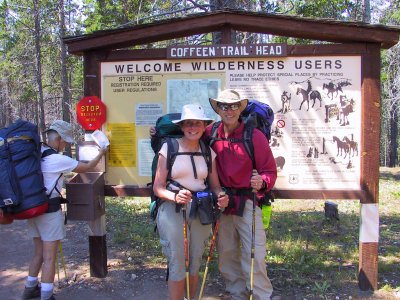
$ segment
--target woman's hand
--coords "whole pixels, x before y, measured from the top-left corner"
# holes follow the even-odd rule
[[[175,196],[175,202],[178,204],[184,205],[188,204],[191,200],[192,199],[192,195],[190,191],[185,189],[181,189],[183,190],[179,190],[179,191]]]
[[[218,206],[220,210],[222,210],[228,206],[229,202],[229,198],[224,191],[223,191],[218,194],[217,203]]]
[[[254,191],[260,191],[258,190],[265,188],[264,181],[261,176],[261,174],[260,176],[256,170],[253,170],[253,173],[250,182],[251,186]]]

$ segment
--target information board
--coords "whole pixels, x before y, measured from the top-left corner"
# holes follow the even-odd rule
[[[278,167],[278,179],[274,188],[281,189],[304,190],[360,190],[360,156],[359,149],[361,134],[361,56],[317,56],[313,57],[243,58],[196,59],[104,62],[101,65],[102,91],[100,96],[109,109],[103,129],[110,136],[111,146],[116,151],[114,156],[133,157],[113,163],[110,155],[106,177],[107,184],[121,184],[144,185],[150,181],[151,160],[149,150],[149,128],[160,115],[169,112],[180,112],[182,105],[189,103],[199,103],[205,108],[208,117],[218,119],[209,104],[208,98],[217,96],[219,91],[225,88],[232,88],[238,90],[242,96],[268,103],[276,113],[270,145]],[[120,132],[121,128],[117,124],[123,127],[130,123],[129,141],[122,138],[112,140],[116,130]]]

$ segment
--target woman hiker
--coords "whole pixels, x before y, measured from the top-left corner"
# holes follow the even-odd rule
[[[180,126],[184,134],[181,138],[176,140],[179,146],[178,153],[170,170],[167,169],[167,157],[168,143],[164,143],[160,151],[153,189],[156,196],[164,200],[158,210],[156,221],[164,254],[167,258],[169,271],[168,286],[169,300],[183,300],[185,295],[185,288],[191,292],[185,296],[189,299],[195,299],[199,278],[198,274],[206,242],[211,232],[212,224],[203,225],[199,214],[195,213],[196,206],[202,205],[203,201],[197,192],[203,191],[208,188],[218,196],[217,201],[218,208],[225,208],[228,203],[228,198],[222,190],[219,181],[215,161],[216,154],[208,146],[200,145],[200,140],[207,126],[212,120],[206,117],[203,108],[196,104],[183,105],[181,119],[173,122]],[[204,153],[204,147],[211,153],[211,167],[210,171]],[[189,282],[185,282],[185,277],[189,278]]]

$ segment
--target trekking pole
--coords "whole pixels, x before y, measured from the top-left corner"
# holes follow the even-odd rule
[[[211,243],[208,256],[207,258],[206,265],[205,269],[202,283],[198,299],[201,300],[208,272],[209,265],[212,255],[213,250],[215,246],[216,238],[218,231],[220,220],[221,219],[217,219],[212,237]]]
[[[252,218],[252,231],[251,250],[251,259],[250,278],[250,295],[249,299],[252,300],[253,298],[254,278],[254,264],[255,244],[255,220],[256,204],[255,206],[256,198],[256,191],[257,190],[253,189],[253,199]],[[256,171],[257,174],[257,171],[253,169],[253,176]]]
[[[185,205],[182,209],[183,215],[183,226],[184,242],[185,262],[186,283],[187,297],[188,300],[190,300],[190,291],[189,272],[189,248],[187,234],[187,230],[186,211],[186,207]]]
[[[58,254],[56,251],[55,264],[57,276],[58,283],[60,281],[59,272],[59,263],[58,258],[59,260],[58,256]]]

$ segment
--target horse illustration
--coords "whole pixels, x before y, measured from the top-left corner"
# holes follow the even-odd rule
[[[358,149],[358,143],[349,139],[349,138],[345,136],[343,139],[343,141],[347,143],[349,146],[349,156],[351,156],[351,152],[353,152],[353,158],[355,155],[356,152],[358,157],[359,154]]]
[[[322,105],[322,98],[320,92],[316,90],[315,90],[311,92],[309,96],[310,100],[314,101],[313,102],[312,108],[313,107],[314,107],[316,100],[317,98],[320,102],[320,108]]]
[[[323,89],[327,89],[327,94],[328,98],[330,93],[331,94],[331,98],[333,101],[334,95],[332,94],[336,93],[335,97],[337,97],[339,91],[343,93],[342,88],[340,85],[336,85],[332,82],[327,83],[329,84],[324,83],[323,85]]]
[[[349,82],[351,81],[345,80],[343,81],[338,82],[338,86],[343,87],[353,85]]]
[[[311,82],[310,80],[307,80],[307,88],[306,90],[302,88],[301,87],[297,89],[296,95],[297,95],[301,94],[303,99],[300,106],[300,111],[304,102],[307,101],[307,107],[308,105],[307,112],[309,109],[309,100],[313,100],[312,109],[315,105],[315,103],[317,99],[320,101],[320,108],[322,105],[322,99],[321,95],[319,91],[315,90],[312,91],[312,87]]]
[[[337,137],[335,136],[333,136],[333,142],[337,144],[337,156],[342,156],[344,151],[344,158],[346,158],[347,154],[349,154],[350,149],[349,145],[345,142],[344,142]]]
[[[344,126],[349,125],[348,115],[353,112],[354,112],[355,101],[353,99],[349,100],[348,100],[346,96],[340,96],[340,105],[341,105],[339,109],[339,122],[341,126]]]
[[[297,95],[301,94],[303,100],[302,101],[300,107],[300,111],[301,109],[301,108],[303,104],[303,103],[307,101],[308,106],[307,111],[309,110],[309,101],[308,92],[302,88],[298,88],[296,92],[296,96]]]

